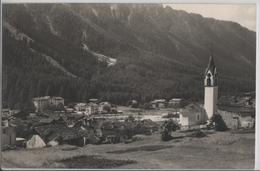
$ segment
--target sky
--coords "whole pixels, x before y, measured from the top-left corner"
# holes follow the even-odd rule
[[[256,29],[256,5],[246,4],[233,5],[229,4],[178,4],[166,4],[163,6],[170,6],[174,9],[187,11],[187,12],[191,13],[196,13],[200,14],[205,17],[210,17],[222,20],[232,21],[236,22],[249,29],[255,31]]]

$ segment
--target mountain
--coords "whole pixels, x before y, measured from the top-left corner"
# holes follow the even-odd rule
[[[31,105],[31,98],[36,96],[51,95],[63,96],[68,102],[85,101],[89,98],[97,98],[110,101],[119,104],[124,104],[131,99],[136,99],[143,102],[156,98],[167,98],[180,97],[195,100],[201,100],[203,96],[203,78],[210,54],[209,50],[212,46],[214,58],[219,74],[219,88],[220,94],[233,94],[255,90],[256,33],[247,29],[236,23],[209,18],[205,18],[200,15],[174,9],[157,4],[21,4],[3,4],[3,98],[4,106],[19,108]]]

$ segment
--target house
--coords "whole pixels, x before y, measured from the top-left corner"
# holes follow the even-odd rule
[[[247,129],[254,128],[255,124],[255,109],[253,108],[247,108],[243,106],[220,106],[218,110],[219,115],[220,114],[226,125],[229,129],[234,129],[245,128]]]
[[[240,123],[240,128],[249,129],[256,127],[255,126],[255,118],[250,117],[248,116],[244,116],[240,115],[240,121],[241,125]]]
[[[242,106],[247,107],[251,108],[249,107],[255,108],[255,96],[253,94],[249,96],[246,92],[245,94],[244,94],[237,96],[221,96],[219,105],[226,106]]]
[[[66,107],[65,110],[67,113],[73,113],[74,111],[74,109],[72,108]]]
[[[39,97],[33,98],[33,103],[36,110],[36,112],[41,112],[49,106],[50,98],[50,96],[47,96],[43,97]]]
[[[9,117],[15,115],[20,112],[22,111],[17,109],[3,108],[2,111],[2,116],[7,117]]]
[[[98,137],[100,137],[104,144],[105,143],[119,143],[122,139],[123,135],[124,136],[123,132],[122,132],[125,126],[123,123],[117,122],[106,121],[101,124],[100,128],[95,130]]]
[[[95,103],[91,102],[89,103],[79,103],[74,106],[76,107],[74,107],[77,113],[80,114],[87,116],[94,114],[98,114],[101,109],[102,111],[102,108],[99,108],[99,105]]]
[[[8,149],[10,147],[14,147],[16,144],[16,134],[15,127],[11,127],[9,124],[8,120],[4,120],[6,121],[3,121],[2,126],[1,143],[1,147],[4,151],[4,149]]]
[[[11,109],[7,108],[3,108],[2,111],[2,116],[6,117],[10,117],[12,114]]]
[[[46,144],[50,145],[55,144],[68,144],[82,146],[83,144],[83,138],[80,134],[76,129],[67,127],[65,124],[55,123],[53,124],[46,125],[35,127],[34,130],[35,134],[39,135],[43,140]]]
[[[89,115],[96,114],[98,114],[99,110],[99,108],[98,104],[91,102],[89,103],[88,104],[86,111]]]
[[[25,148],[26,146],[27,140],[25,138],[17,137],[16,138],[16,147],[20,147]]]
[[[97,104],[98,103],[98,99],[92,98],[93,99],[89,99],[89,103],[96,103]]]
[[[46,146],[55,146],[59,145],[59,139],[60,138],[56,137],[54,138],[46,144],[48,145]]]
[[[160,108],[165,108],[166,107],[166,103],[167,103],[165,99],[157,99],[150,102],[150,103],[153,109]]]
[[[54,110],[61,110],[64,106],[64,99],[61,97],[55,97],[45,96],[43,97],[39,97],[33,98],[33,103],[36,110],[36,112],[42,112],[46,110],[51,107]]]
[[[180,114],[180,124],[182,129],[189,128],[200,125],[205,124],[207,120],[207,115],[205,110],[202,105],[191,103],[193,104],[186,105],[184,109],[181,109]]]
[[[76,111],[82,111],[82,112],[86,111],[87,105],[87,103],[77,103],[74,107]]]
[[[178,98],[174,98],[170,100],[169,99],[168,106],[168,107],[177,108],[181,106],[182,99]]]
[[[46,144],[40,136],[36,134],[37,135],[32,135],[26,143],[26,148],[30,149],[35,148],[41,148],[46,147]]]
[[[2,127],[1,143],[1,148],[4,149],[8,149],[10,147],[14,147],[16,144],[16,132],[14,127]]]
[[[86,103],[77,103],[74,107],[77,113],[79,114],[86,115],[90,115],[91,114],[91,110],[89,110],[89,105]]]

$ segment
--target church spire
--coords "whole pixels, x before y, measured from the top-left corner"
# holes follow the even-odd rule
[[[205,76],[210,70],[211,74],[213,74],[213,76],[216,72],[216,68],[213,56],[213,54],[211,54],[210,57],[208,65],[205,72]]]
[[[215,64],[214,59],[212,54],[211,53],[208,65],[206,69],[204,77],[205,77],[204,81],[204,85],[207,86],[217,86],[218,82],[217,70]]]
[[[208,68],[215,68],[215,64],[213,56],[213,54],[211,54],[209,61]]]

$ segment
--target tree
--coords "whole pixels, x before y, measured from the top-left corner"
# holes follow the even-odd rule
[[[103,112],[104,110],[107,114],[108,113],[112,110],[111,109],[110,105],[105,104],[103,108]]]
[[[161,127],[161,138],[163,141],[167,141],[172,139],[173,138],[172,136],[172,132],[177,130],[179,128],[178,124],[171,119],[170,119],[166,121],[165,121]]]
[[[46,91],[45,92],[45,96],[49,96],[50,94],[49,95],[50,91],[50,85],[48,85]]]
[[[226,131],[228,129],[226,124],[221,115],[219,114],[214,114],[210,119],[210,124],[209,122],[208,128],[213,128],[217,131]]]

